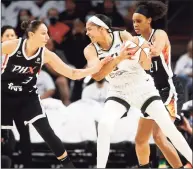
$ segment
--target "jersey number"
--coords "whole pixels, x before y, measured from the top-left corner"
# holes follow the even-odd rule
[[[152,72],[156,72],[158,70],[158,66],[157,61],[153,61],[151,64],[151,68],[150,70],[151,74]]]
[[[29,78],[25,81],[21,83],[23,84],[26,84],[30,82],[33,78],[34,77],[27,77]]]

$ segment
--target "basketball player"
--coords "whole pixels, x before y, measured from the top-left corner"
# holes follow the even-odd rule
[[[19,133],[20,137],[19,144],[20,145],[19,148],[21,151],[20,157],[23,158],[23,163],[25,168],[27,168],[31,167],[32,158],[31,153],[31,144],[29,131],[29,127],[24,125],[23,121],[16,115],[15,118],[18,120],[15,120],[15,124]],[[1,42],[5,42],[5,41],[17,39],[17,36],[15,30],[12,26],[6,25],[4,25],[1,29]],[[2,57],[2,63],[3,63],[5,56],[4,54]]]
[[[123,41],[132,40],[132,36],[126,31],[113,31],[111,27],[111,22],[109,18],[103,15],[98,14],[89,18],[86,24],[87,34],[93,42],[85,48],[84,53],[89,65],[92,66],[99,61],[98,60],[110,55],[114,57],[114,59],[102,67],[99,73],[98,73],[93,76],[96,80],[100,80],[106,76],[106,78],[109,82],[109,86],[108,97],[105,104],[103,115],[99,123],[98,128],[97,151],[97,168],[105,168],[107,162],[110,146],[110,137],[116,122],[119,119],[128,111],[130,105],[138,108],[150,115],[155,120],[162,130],[165,135],[168,136],[176,148],[184,155],[186,159],[192,163],[192,152],[185,139],[178,131],[175,126],[171,121],[167,111],[159,95],[159,93],[155,87],[152,77],[145,72],[144,69],[150,69],[151,63],[151,58],[147,56],[149,55],[148,48],[144,48],[146,41],[142,38],[137,38],[140,48],[133,57],[128,57],[128,59],[120,60],[120,55],[122,55],[121,48]],[[128,43],[132,44],[131,41]]]
[[[49,38],[47,28],[45,24],[37,20],[29,22],[23,22],[21,26],[26,32],[26,39],[19,39],[7,41],[2,43],[2,54],[6,55],[4,62],[2,66],[1,84],[2,108],[2,129],[8,129],[13,126],[12,121],[17,119],[13,119],[17,110],[17,116],[19,116],[23,121],[25,125],[32,124],[41,136],[46,142],[50,148],[55,154],[57,158],[65,168],[74,168],[74,167],[67,154],[60,139],[56,136],[54,132],[50,126],[47,118],[37,93],[36,81],[42,65],[45,63],[47,63],[58,73],[69,78],[74,79],[79,79],[91,74],[98,72],[103,64],[107,63],[110,59],[108,58],[101,61],[91,68],[85,69],[74,69],[68,66],[60,60],[58,56],[54,53],[45,48],[45,46]]]
[[[182,87],[179,86],[179,82],[173,74],[171,67],[171,47],[169,39],[166,32],[163,30],[157,29],[153,29],[151,25],[152,21],[155,21],[163,17],[167,12],[167,6],[163,3],[159,1],[145,1],[136,3],[136,10],[133,16],[133,23],[135,31],[152,44],[151,53],[152,60],[152,64],[151,69],[147,72],[153,77],[156,87],[159,91],[161,98],[169,113],[173,122],[177,116],[177,101],[178,99],[179,112],[181,108],[183,103],[183,96]],[[138,159],[140,168],[146,168],[150,167],[149,162],[150,151],[150,147],[148,142],[152,133],[153,133],[153,137],[156,144],[160,149],[170,164],[174,168],[184,168],[176,150],[173,146],[168,140],[154,120],[145,114],[145,115],[149,117],[140,118],[138,126],[137,134],[135,140],[136,152]]]

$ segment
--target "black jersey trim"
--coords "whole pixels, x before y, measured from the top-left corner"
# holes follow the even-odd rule
[[[92,44],[94,47],[96,51],[98,57],[98,52],[96,47],[95,44],[92,43]]]
[[[149,39],[148,42],[151,42],[152,38],[154,35],[157,29],[154,29],[152,34]]]
[[[98,43],[95,43],[99,46],[100,50],[107,52],[109,52],[113,46],[115,37],[114,38],[115,34],[114,36],[114,30],[112,33],[113,38],[112,43],[109,49],[108,50],[102,49]]]
[[[126,111],[121,118],[126,117],[128,112],[130,108],[130,105],[124,100],[120,98],[116,97],[109,97],[104,101],[107,102],[108,100],[112,100],[117,102],[123,105],[126,109]]]
[[[130,107],[130,105],[124,100],[120,98],[116,97],[109,97],[104,101],[107,102],[108,100],[112,100],[117,102],[123,105],[124,106],[125,106],[127,113],[129,111]]]
[[[151,97],[145,101],[141,108],[141,112],[144,113],[145,113],[145,112],[147,108],[153,101],[158,100],[162,100],[160,96],[153,96]]]
[[[123,43],[123,41],[121,37],[121,31],[119,31],[119,37],[122,43]]]

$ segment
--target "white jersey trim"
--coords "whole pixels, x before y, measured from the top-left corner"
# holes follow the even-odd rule
[[[26,125],[31,124],[40,119],[46,117],[45,109],[44,108],[42,104],[41,105],[41,100],[39,95],[38,94],[38,98],[40,102],[40,105],[42,109],[42,114],[36,116],[30,120],[28,121],[24,121],[25,126]]]
[[[22,47],[22,52],[24,56],[26,59],[26,60],[30,60],[36,57],[37,57],[40,52],[41,48],[39,48],[37,52],[32,56],[28,57],[25,52],[25,45],[27,40],[26,38],[23,42]]]
[[[19,38],[19,41],[17,46],[15,50],[10,54],[7,56],[9,57],[13,56],[18,50],[20,46],[22,39],[23,38]]]
[[[44,62],[44,57],[45,47],[43,47],[41,57],[42,61],[41,64],[41,68],[43,66]]]
[[[177,93],[172,79],[173,75],[172,71],[171,70],[170,68],[169,70],[170,64],[170,60],[168,64],[168,66],[166,63],[164,59],[163,53],[161,53],[160,56],[162,63],[163,66],[165,70],[168,75],[168,82],[170,86],[170,89],[169,96],[165,103],[163,104],[167,105],[169,104],[173,96],[174,96],[174,97],[177,102]]]
[[[1,129],[13,129],[13,126],[1,126]]]
[[[9,55],[6,55],[3,62],[1,69],[1,74],[3,74],[5,70],[5,69],[7,66],[7,64],[9,60]]]
[[[152,42],[151,43],[153,42],[149,40],[153,39],[152,38],[153,32],[154,34],[154,29],[152,29],[152,31],[149,37],[148,42]]]

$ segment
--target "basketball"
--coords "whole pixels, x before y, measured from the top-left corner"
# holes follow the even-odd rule
[[[149,53],[150,49],[147,41],[141,37],[137,36],[136,36],[131,40],[126,41],[124,45],[127,49],[129,53],[129,54],[133,54],[135,56],[131,58],[135,59],[140,58],[140,57],[145,55],[147,58],[149,55]]]

